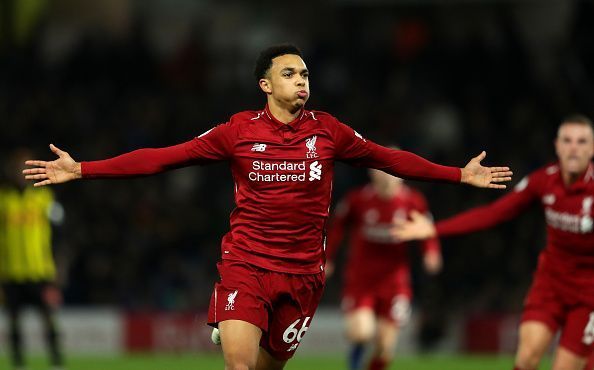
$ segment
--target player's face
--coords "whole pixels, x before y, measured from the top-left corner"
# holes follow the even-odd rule
[[[557,155],[559,159],[562,171],[572,174],[581,174],[586,170],[594,155],[594,134],[590,126],[582,124],[568,122],[560,126],[555,144]]]
[[[291,54],[287,54],[276,57],[272,61],[272,65],[265,79],[260,80],[260,85],[263,90],[272,97],[278,105],[285,107],[291,111],[295,112],[303,107],[310,95],[309,84],[309,73],[305,64],[301,57]]]
[[[374,187],[383,194],[390,195],[394,193],[403,181],[401,178],[395,177],[384,172],[379,170],[369,169],[369,174]]]

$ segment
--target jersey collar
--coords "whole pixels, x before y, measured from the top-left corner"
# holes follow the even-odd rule
[[[299,116],[292,121],[286,124],[276,119],[272,114],[269,109],[268,103],[265,105],[263,116],[264,120],[272,124],[276,129],[280,129],[286,127],[292,130],[296,130],[300,125],[306,118],[306,112],[304,108],[301,109]]]
[[[585,190],[590,183],[594,182],[594,166],[591,162],[587,169],[581,177],[573,184],[568,187],[569,190],[574,191],[581,191]],[[561,178],[561,182],[562,180],[561,171],[559,171],[559,175]]]
[[[589,182],[594,181],[594,165],[591,163],[590,163],[584,177],[584,182]]]

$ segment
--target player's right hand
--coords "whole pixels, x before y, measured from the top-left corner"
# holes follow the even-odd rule
[[[81,170],[81,164],[73,160],[71,156],[66,152],[61,150],[54,145],[50,143],[50,150],[59,157],[55,161],[27,160],[24,164],[35,167],[23,170],[26,180],[37,180],[34,184],[35,187],[48,185],[62,183],[77,179],[82,177]]]
[[[402,242],[413,240],[422,240],[434,237],[437,234],[432,220],[427,216],[415,210],[412,210],[410,216],[410,220],[399,219],[394,221],[394,226],[391,230],[391,234],[397,239]]]
[[[440,252],[434,251],[425,253],[423,257],[423,262],[425,270],[428,274],[434,275],[440,272],[442,268],[443,264],[443,260]]]

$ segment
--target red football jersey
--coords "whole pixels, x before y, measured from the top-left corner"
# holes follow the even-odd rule
[[[412,210],[416,210],[422,213],[428,213],[428,209],[425,199],[421,193],[405,185],[400,190],[396,195],[389,199],[381,199],[371,184],[351,192],[337,205],[336,211],[328,229],[327,255],[329,260],[333,258],[343,238],[346,228],[350,230],[350,246],[347,264],[345,270],[345,281],[350,282],[360,281],[368,284],[375,281],[398,280],[403,271],[408,276],[409,267],[408,244],[400,242],[391,235],[391,230],[394,226],[394,221],[401,219],[406,219]],[[440,243],[436,237],[422,242],[424,253],[440,252]]]
[[[225,160],[230,162],[234,182],[236,207],[230,217],[231,230],[222,239],[222,258],[245,261],[270,270],[293,273],[316,273],[324,268],[324,229],[328,214],[332,184],[334,160],[338,160],[358,166],[376,168],[399,177],[452,182],[460,182],[460,168],[436,165],[409,152],[385,148],[365,139],[355,131],[327,113],[303,110],[298,118],[286,125],[275,119],[267,108],[260,111],[248,111],[235,114],[227,123],[219,125],[190,141],[166,148],[137,150],[111,159],[82,163],[83,177],[120,177],[146,175],[184,166]]]
[[[588,300],[594,304],[594,240],[592,210],[594,198],[594,167],[592,163],[578,181],[570,186],[566,186],[562,179],[558,164],[553,164],[532,173],[517,184],[514,191],[490,204],[475,208],[437,223],[436,227],[439,235],[444,236],[466,233],[487,228],[514,217],[534,202],[539,202],[544,211],[547,227],[547,244],[539,258],[539,267],[551,272],[566,288]]]

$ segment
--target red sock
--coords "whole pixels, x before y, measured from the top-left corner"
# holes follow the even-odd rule
[[[368,370],[384,370],[387,368],[388,364],[384,359],[378,357],[374,357],[371,361],[369,365]]]

